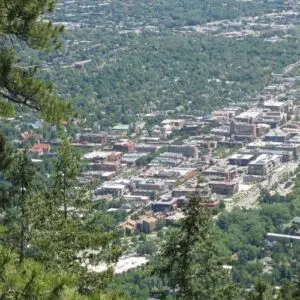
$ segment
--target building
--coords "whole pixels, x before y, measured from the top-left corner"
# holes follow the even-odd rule
[[[130,125],[124,124],[118,124],[111,129],[111,133],[115,135],[125,135],[129,132],[130,128]]]
[[[291,136],[291,134],[287,132],[281,131],[273,131],[264,136],[263,141],[270,142],[278,142],[283,143],[287,141]]]
[[[136,232],[137,226],[137,222],[135,220],[129,219],[128,220],[121,224],[122,229],[124,230],[124,234],[127,235],[132,235]]]
[[[139,154],[140,152],[143,153],[155,153],[160,148],[158,145],[148,144],[140,144],[136,145],[136,150]]]
[[[185,123],[185,120],[183,119],[167,119],[163,121],[159,124],[163,127],[168,126],[170,126],[171,129],[182,129]]]
[[[166,187],[165,181],[161,180],[147,179],[148,180],[144,180],[140,182],[139,181],[138,188],[141,190],[146,190],[161,191],[165,189]]]
[[[134,151],[136,147],[136,143],[132,141],[126,140],[128,141],[122,141],[118,142],[113,145],[113,150],[119,152],[121,152],[130,153]]]
[[[98,162],[110,162],[119,161],[121,158],[123,154],[122,152],[104,151],[92,151],[94,152],[90,152],[84,155],[84,158],[89,161]]]
[[[173,179],[178,180],[182,182],[192,178],[197,175],[197,169],[195,168],[172,168],[168,169],[165,169],[160,171],[154,175],[156,178]]]
[[[278,241],[295,242],[300,243],[300,236],[290,235],[281,234],[273,233],[267,233],[266,238],[270,241]]]
[[[41,156],[49,152],[50,152],[51,147],[50,144],[42,143],[35,143],[29,151],[30,154],[34,156]]]
[[[177,206],[177,199],[171,199],[167,201],[156,201],[151,204],[151,205],[153,212],[169,212],[174,210]]]
[[[165,152],[163,153],[162,153],[154,159],[149,164],[149,166],[155,166],[159,165],[166,166],[175,167],[182,163],[185,159],[186,158],[182,155],[184,154],[175,153]]]
[[[80,143],[92,143],[104,145],[107,143],[107,134],[105,133],[82,133],[84,134],[80,134],[78,139]]]
[[[121,161],[122,163],[126,163],[129,166],[134,166],[139,164],[139,162],[141,162],[143,158],[145,158],[150,154],[148,153],[127,153],[122,156]]]
[[[131,195],[136,196],[148,197],[149,199],[154,200],[158,199],[159,195],[160,195],[160,191],[152,190],[147,190],[137,189],[133,191],[132,190]]]
[[[114,172],[120,169],[121,166],[119,161],[114,161],[116,162],[110,162],[90,163],[86,164],[87,169],[91,171],[103,171]]]
[[[238,153],[233,155],[228,158],[228,162],[230,165],[247,166],[255,157],[254,155],[248,154],[238,154]]]
[[[41,138],[41,135],[36,134],[31,131],[26,131],[22,133],[21,136],[22,137],[24,141],[28,141],[31,138],[33,138],[37,140]]]
[[[246,123],[253,124],[260,116],[261,118],[262,112],[260,111],[255,111],[249,110],[240,114],[235,117],[235,121],[238,123]]]
[[[154,230],[156,229],[157,221],[158,220],[154,217],[150,216],[144,216],[140,218],[142,221],[143,232],[146,233],[150,233]]]
[[[239,189],[239,185],[237,181],[229,181],[231,182],[225,181],[210,181],[209,184],[210,190],[211,188],[212,193],[214,193],[222,195],[231,196],[237,193]]]
[[[180,188],[176,188],[172,190],[172,197],[177,198],[183,197],[187,197],[189,196],[196,191],[196,188],[178,187]]]
[[[270,110],[270,111],[279,112],[284,112],[286,105],[284,102],[274,101],[276,100],[269,100],[264,102],[263,107]]]
[[[258,175],[262,176],[272,174],[270,173],[280,165],[281,157],[278,155],[273,155],[263,154],[261,155],[260,155],[253,161],[248,164],[248,174],[251,175]]]
[[[96,188],[95,195],[111,195],[116,198],[120,198],[124,195],[126,188],[126,186],[122,184],[108,183],[106,183],[101,187],[97,189]]]
[[[213,166],[207,169],[202,172],[203,176],[207,177],[211,179],[212,179],[216,178],[228,181],[230,181],[235,178],[237,177],[237,168],[233,166],[226,166],[222,167],[218,166]]]
[[[181,154],[186,157],[189,157],[198,158],[198,151],[197,147],[193,146],[185,145],[170,145],[168,151],[172,153],[176,153]]]
[[[256,137],[257,125],[252,123],[248,123],[232,121],[230,124],[230,133],[233,137],[234,135],[234,140],[241,141],[249,140],[250,141],[255,139]]]
[[[281,161],[283,162],[287,162],[291,161],[295,159],[294,152],[291,150],[287,150],[271,149],[260,148],[256,149],[246,149],[241,152],[244,154],[251,154],[257,156],[258,156],[262,154],[274,155],[278,155],[281,157]]]
[[[150,201],[150,197],[148,196],[133,195],[129,194],[131,195],[124,195],[123,199],[130,204],[133,203],[135,207],[136,206],[140,206],[148,204]]]

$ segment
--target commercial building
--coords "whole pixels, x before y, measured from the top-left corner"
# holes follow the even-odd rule
[[[134,151],[136,147],[136,143],[132,141],[122,141],[115,143],[113,146],[113,150],[119,152],[121,152],[130,153]]]
[[[271,132],[264,136],[263,140],[267,142],[278,142],[283,143],[287,141],[291,136],[291,134],[287,132],[276,130],[278,131],[275,131]]]
[[[105,161],[111,162],[120,160],[123,154],[122,152],[104,151],[92,151],[94,152],[90,152],[84,155],[84,158],[89,161],[100,162],[107,162]]]
[[[258,118],[262,116],[262,111],[254,110],[256,111],[250,110],[249,110],[240,114],[235,117],[235,121],[238,123],[247,123],[251,124],[255,123],[255,122]]]
[[[167,186],[165,185],[165,181],[161,180],[149,179],[141,181],[140,181],[138,185],[138,189],[141,190],[147,190],[160,191],[164,190]]]
[[[211,188],[212,193],[214,193],[222,195],[231,196],[238,192],[239,188],[239,185],[237,181],[229,181],[231,182],[225,181],[210,181],[209,184],[210,190]]]
[[[163,121],[159,124],[164,127],[165,126],[170,126],[175,129],[179,129],[183,128],[184,125],[186,121],[183,119],[167,119]]]
[[[275,169],[280,165],[281,157],[278,155],[273,155],[263,154],[259,156],[256,159],[248,164],[248,174],[251,175],[259,175],[261,176],[268,175]]]
[[[271,110],[269,111],[280,112],[284,112],[286,105],[284,102],[281,102],[273,100],[267,100],[269,101],[265,101],[263,105],[264,107],[265,108]]]
[[[129,204],[133,203],[136,206],[141,206],[146,204],[149,203],[150,199],[150,197],[149,196],[145,196],[135,195],[129,194],[131,195],[124,195],[123,197],[124,201],[128,202]]]
[[[300,152],[300,144],[292,143],[284,142],[286,143],[278,142],[256,142],[248,144],[247,148],[249,149],[253,149],[258,150],[258,149],[263,150],[282,151],[288,151],[289,153],[291,150],[295,158]],[[273,154],[276,154],[274,151]],[[260,152],[263,153],[263,152],[264,151]],[[269,152],[264,152],[267,153]]]
[[[119,161],[115,161],[117,162],[106,162],[100,163],[102,162],[90,163],[86,164],[87,170],[94,171],[104,171],[113,172],[119,170],[121,166]]]
[[[80,134],[78,139],[80,143],[98,143],[104,145],[107,143],[107,134],[105,133],[82,133],[84,134]]]
[[[167,201],[156,201],[151,204],[151,205],[153,212],[169,212],[174,210],[177,206],[177,199],[171,199]]]
[[[230,124],[230,133],[233,137],[234,135],[234,140],[240,141],[244,141],[246,140],[250,141],[255,139],[256,137],[257,125],[252,123],[248,123],[232,121]]]
[[[172,197],[177,198],[183,197],[187,197],[189,196],[196,191],[196,188],[178,187],[180,188],[174,188],[172,191]]]
[[[197,173],[197,169],[195,168],[173,168],[169,169],[165,169],[160,171],[154,175],[155,177],[160,178],[180,180],[182,182],[194,177]]]
[[[129,166],[133,166],[138,165],[139,161],[144,158],[148,156],[150,154],[146,153],[127,153],[122,156],[121,161],[122,163],[126,163]]]
[[[137,189],[133,191],[132,190],[131,195],[136,196],[143,196],[148,197],[152,200],[154,200],[158,199],[159,196],[161,191],[151,190],[147,190]]]
[[[207,177],[211,179],[215,179],[217,178],[222,180],[230,181],[235,178],[237,177],[237,168],[233,166],[226,166],[222,167],[218,166],[213,166],[207,169],[202,172],[203,176]]]
[[[137,145],[136,146],[136,151],[140,153],[154,153],[160,148],[161,148],[160,146],[152,144],[139,144]]]
[[[165,152],[163,153],[162,153],[154,159],[153,159],[149,165],[150,166],[154,166],[158,165],[175,167],[182,163],[185,159],[186,158],[182,155],[184,154],[176,153]]]
[[[176,153],[181,154],[186,157],[190,157],[197,158],[198,156],[198,151],[197,147],[193,146],[185,145],[170,145],[168,149],[168,151],[172,153]]]
[[[111,133],[117,135],[125,135],[129,132],[130,128],[130,125],[124,124],[118,124],[111,129]]]
[[[124,195],[126,188],[126,186],[122,184],[106,183],[101,187],[97,189],[96,188],[95,194],[96,196],[103,195],[111,195],[116,198],[120,198]]]
[[[248,154],[238,154],[238,153],[233,155],[228,158],[228,163],[232,165],[245,166],[247,166],[255,157],[254,155]]]

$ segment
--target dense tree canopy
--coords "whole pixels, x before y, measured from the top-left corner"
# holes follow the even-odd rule
[[[23,48],[30,48],[40,50],[53,50],[60,46],[59,38],[63,27],[53,26],[51,22],[43,20],[44,15],[52,11],[54,7],[55,1],[49,0],[0,0],[0,95],[2,99],[0,103],[0,113],[7,115],[13,113],[14,109],[12,103],[26,106],[41,111],[42,116],[49,121],[56,122],[67,117],[67,113],[69,110],[69,103],[63,101],[56,95],[56,91],[54,85],[48,82],[43,81],[36,76],[36,66],[22,66],[21,62],[18,57],[19,50]]]

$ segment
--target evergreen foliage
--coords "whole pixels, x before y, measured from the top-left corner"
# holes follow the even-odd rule
[[[162,264],[158,271],[164,276],[167,276],[168,285],[175,291],[177,299],[234,299],[236,290],[230,282],[230,277],[228,272],[223,267],[224,262],[226,261],[217,246],[215,233],[210,211],[204,206],[199,196],[195,193],[189,200],[185,210],[186,216],[182,222],[179,231],[174,232],[163,248],[162,253]]]
[[[59,38],[63,28],[58,26],[53,26],[51,22],[43,20],[45,14],[52,12],[54,8],[55,1],[51,0],[0,0],[0,95],[1,99],[0,106],[0,113],[7,116],[13,114],[14,110],[13,104],[20,104],[40,111],[43,118],[52,122],[57,122],[66,118],[70,111],[70,103],[61,99],[56,95],[56,91],[53,84],[42,80],[36,76],[37,71],[37,67],[22,67],[18,57],[18,52],[20,48],[27,47],[38,50],[51,50],[56,49],[60,46],[60,42]]]

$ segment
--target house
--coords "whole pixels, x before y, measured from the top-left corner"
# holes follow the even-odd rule
[[[135,232],[137,228],[137,222],[135,220],[129,219],[128,220],[121,224],[120,227],[124,230],[124,234],[127,235],[133,235]]]
[[[41,135],[36,134],[31,131],[26,131],[22,133],[21,136],[22,137],[24,141],[26,141],[33,137],[33,138],[38,139],[42,138],[41,137]]]
[[[154,230],[156,229],[157,221],[157,219],[155,217],[151,216],[143,216],[142,218],[141,216],[143,231],[145,233],[150,233]]]
[[[40,156],[44,155],[44,154],[49,152],[51,148],[50,144],[42,143],[35,143],[29,151],[29,153],[30,153],[34,156]]]

